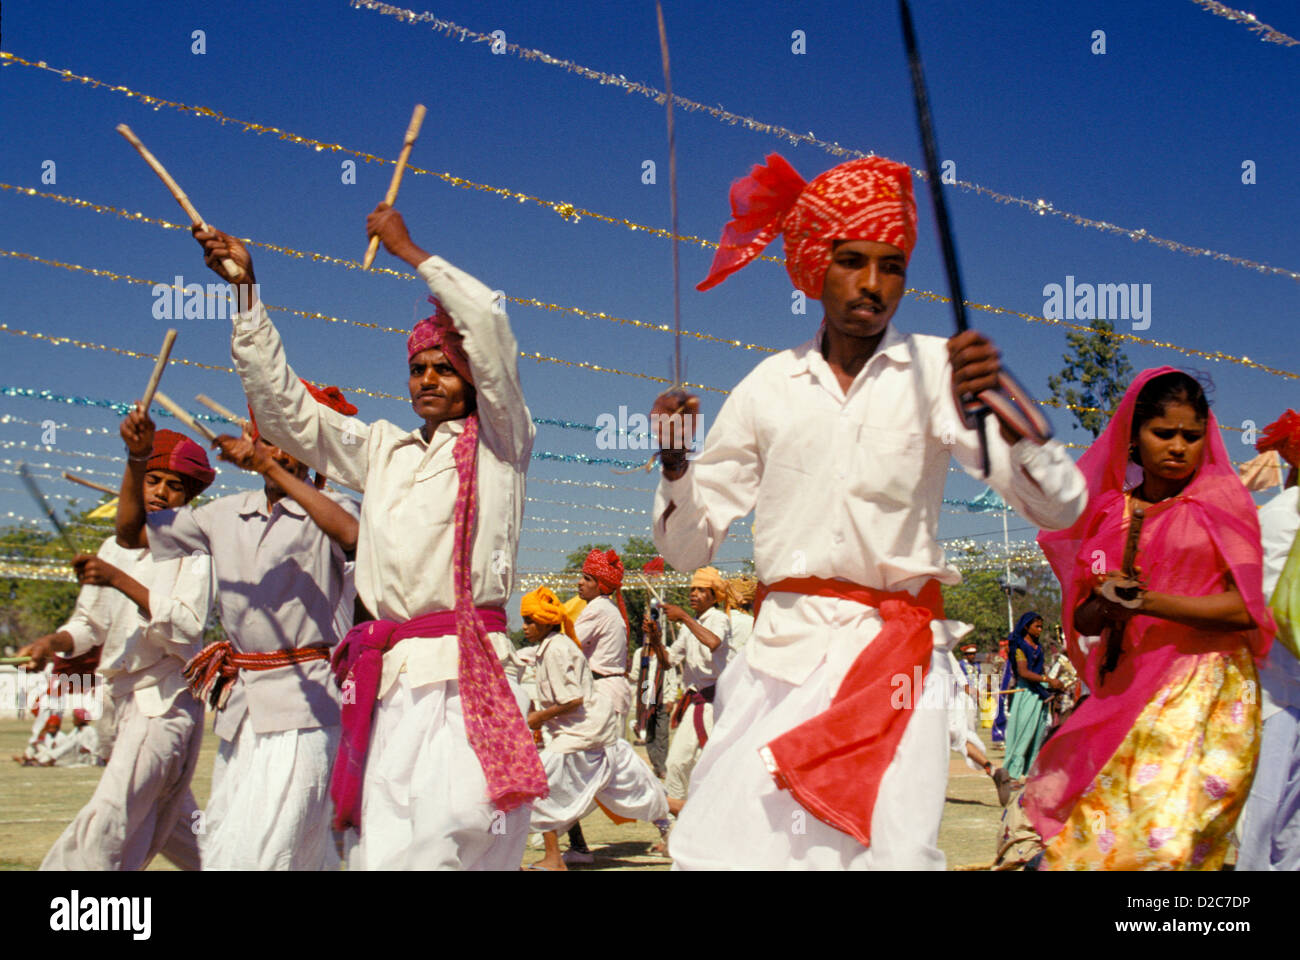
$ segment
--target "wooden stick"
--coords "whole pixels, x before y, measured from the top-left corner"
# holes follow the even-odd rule
[[[413,146],[417,139],[427,110],[423,104],[417,104],[414,109],[395,168],[384,202],[390,206],[395,203],[405,167]],[[362,270],[370,270],[378,250],[379,242],[378,236],[372,236],[363,260]]]
[[[201,227],[206,230],[208,226],[179,185],[126,124],[119,124],[116,129],[139,153],[172,194],[190,219],[192,225]],[[243,276],[243,271],[231,258],[224,258],[221,263],[227,272],[228,278],[233,281]]]
[[[203,394],[198,394],[195,398],[196,401],[205,406],[219,416],[223,417],[231,421],[242,429],[249,423],[245,418],[239,416],[216,401]]]
[[[201,436],[210,444],[216,440],[216,434],[203,424],[195,419],[190,413],[177,404],[161,391],[157,391],[155,395],[156,402],[171,413],[183,424],[193,431]]]
[[[649,593],[657,600],[662,603],[663,602],[661,594],[653,587],[647,578],[644,573],[638,572],[637,576],[641,581]]]
[[[166,366],[177,335],[177,329],[168,329],[165,335],[164,341],[141,401],[141,410],[147,414],[157,388]]]
[[[31,661],[33,657],[27,656],[19,656],[15,657],[8,657],[0,658],[0,665],[20,665]]]
[[[120,491],[107,485],[99,483],[95,481],[80,477],[65,470],[61,475],[67,480],[102,492],[116,497]]]

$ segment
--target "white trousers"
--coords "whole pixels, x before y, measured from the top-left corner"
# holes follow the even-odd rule
[[[201,747],[203,710],[198,701],[183,691],[166,713],[158,717],[144,717],[130,694],[113,705],[118,719],[116,746],[92,797],[57,840],[41,864],[41,870],[140,871],[160,852],[182,870],[199,870],[200,858],[193,814],[196,808],[190,785]]]
[[[530,830],[537,832],[549,831],[564,832],[595,809],[597,800],[608,809],[619,816],[651,822],[665,818],[668,813],[666,792],[651,770],[626,741],[620,739],[601,748],[563,753],[542,752],[541,759],[548,778],[549,796],[533,803]]]
[[[233,740],[220,742],[213,775],[211,796],[204,814],[200,841],[204,870],[294,870],[315,871],[338,868],[339,860],[330,823],[332,808],[328,793],[330,773],[339,742],[339,726],[257,734],[246,714]]]
[[[894,757],[883,776],[873,810],[870,848],[819,820],[797,803],[789,791],[779,789],[759,753],[770,741],[825,710],[858,649],[863,648],[871,637],[859,637],[848,650],[832,650],[803,684],[794,685],[750,669],[747,655],[752,643],[732,662],[719,680],[717,702],[725,704],[691,778],[691,793],[668,842],[675,869],[944,869],[945,859],[938,847],[938,832],[945,798],[949,760],[949,713],[943,691],[952,684],[943,622],[934,623],[936,647],[925,683]],[[678,737],[688,734],[688,716],[678,728]]]
[[[688,795],[693,771],[701,756],[702,749],[695,726],[694,716],[697,709],[704,710],[703,726],[711,741],[714,724],[714,703],[688,705],[677,728],[673,734],[666,761],[665,787],[669,796],[675,799],[685,799]]]
[[[488,799],[486,778],[467,737],[456,680],[411,687],[408,673],[403,673],[376,706],[363,783],[360,836],[349,830],[348,870],[518,870],[527,838],[530,809],[526,804],[505,814]],[[517,701],[523,694],[510,683]]]

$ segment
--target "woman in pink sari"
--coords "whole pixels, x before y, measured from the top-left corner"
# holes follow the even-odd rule
[[[1182,372],[1165,367],[1143,371],[1130,387],[1105,431],[1078,462],[1089,483],[1089,507],[1073,527],[1037,538],[1062,585],[1062,613],[1070,656],[1092,693],[1042,749],[1022,799],[1023,811],[1045,842],[1043,869],[1219,869],[1253,778],[1259,744],[1258,682],[1253,658],[1265,655],[1275,630],[1261,590],[1262,565],[1259,528],[1254,505],[1233,468],[1200,384]],[[1135,610],[1107,601],[1099,591],[1105,580],[1118,577],[1133,508],[1145,510],[1135,566],[1143,587]],[[1102,676],[1107,644],[1097,636],[1122,631],[1122,651],[1114,668]]]

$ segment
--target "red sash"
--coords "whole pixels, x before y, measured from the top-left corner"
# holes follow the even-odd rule
[[[820,820],[869,846],[872,816],[880,782],[894,756],[928,672],[933,644],[930,621],[944,616],[939,581],[930,579],[915,598],[905,591],[886,592],[844,581],[810,577],[788,579],[759,587],[755,601],[756,619],[762,598],[771,591],[843,598],[879,609],[884,624],[880,633],[854,660],[827,710],[771,741],[765,750],[779,788],[789,789],[796,800]],[[900,682],[915,689],[900,689]]]

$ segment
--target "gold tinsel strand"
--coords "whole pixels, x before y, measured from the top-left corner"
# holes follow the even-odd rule
[[[1052,215],[1077,226],[1093,229],[1114,236],[1125,236],[1134,241],[1143,240],[1167,250],[1193,256],[1205,256],[1240,267],[1300,280],[1298,272],[1154,236],[1144,228],[1134,229],[1061,210],[1045,199],[1030,200],[1002,193],[969,181],[958,180],[953,185],[967,192],[1007,205],[1015,206],[1041,216]],[[874,156],[874,151],[865,152],[816,138],[812,133],[798,133],[786,128],[674,95],[673,106],[689,112],[702,111],[727,124],[774,136],[796,145],[802,143],[817,147],[836,157],[855,158]],[[661,105],[667,102],[667,94],[651,86],[590,68],[512,43],[503,45],[507,52],[522,59],[560,67],[582,78],[623,89],[627,93],[638,93]],[[419,13],[373,0],[351,0],[352,6],[376,11],[408,23],[430,23],[432,31],[492,44],[497,38],[470,30],[427,13]],[[1254,16],[1205,0],[1193,0],[1213,12],[1229,11],[1233,18],[1257,24]],[[1261,24],[1269,34],[1264,39],[1289,45],[1295,41]],[[928,182],[928,173],[920,168],[911,168],[914,176]]]
[[[1300,41],[1285,34],[1260,21],[1253,13],[1228,7],[1214,0],[1190,0],[1208,12],[1245,26],[1252,32],[1258,34],[1261,41],[1287,46],[1300,46]]]
[[[1300,375],[1220,351],[1206,351],[1120,332],[1111,331],[1100,336],[1199,357],[1216,362],[1231,362],[1277,376],[1300,380]],[[13,190],[17,195],[39,197],[104,214],[113,214],[133,222],[150,223],[166,229],[189,229],[187,226],[132,213],[110,206],[0,182],[0,190]],[[675,331],[668,324],[655,324],[575,307],[550,303],[534,298],[505,296],[508,302],[552,312],[561,312],[671,334]],[[1086,325],[1024,312],[994,305],[965,301],[967,308],[1000,315],[1017,317],[1027,322],[1048,325],[1088,333],[1099,333]],[[359,269],[360,263],[310,251],[303,251],[271,243],[240,238],[243,243],[268,249],[293,258]],[[289,311],[306,318],[317,319],[405,336],[408,331],[375,323],[342,319],[319,313]],[[714,336],[696,331],[682,330],[684,336],[737,348],[775,354],[777,348]],[[905,293],[925,303],[951,303],[950,297],[931,291],[908,288]],[[373,272],[378,272],[409,281],[417,280],[416,275],[386,268],[374,268]],[[52,265],[64,265],[28,257]],[[659,377],[660,382],[671,382]]]

